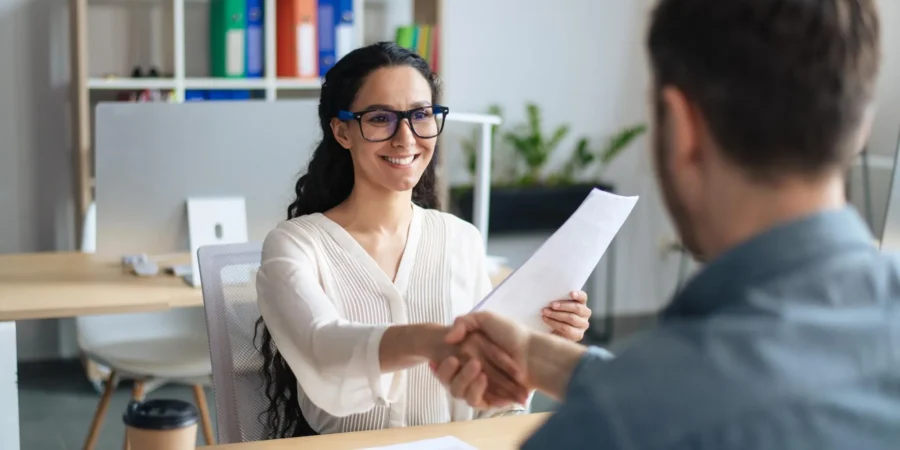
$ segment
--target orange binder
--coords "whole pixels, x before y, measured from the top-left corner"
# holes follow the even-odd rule
[[[439,74],[439,67],[440,51],[439,53],[440,44],[439,40],[440,36],[440,32],[439,25],[433,25],[430,31],[429,48],[429,59],[432,71]]]
[[[317,0],[277,0],[276,7],[277,14],[276,21],[276,56],[277,60],[276,69],[277,76],[281,78],[298,78],[309,79],[318,77],[317,7]]]

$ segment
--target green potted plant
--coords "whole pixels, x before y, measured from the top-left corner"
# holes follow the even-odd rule
[[[527,103],[526,108],[526,121],[507,132],[494,127],[490,226],[492,233],[556,230],[574,211],[593,188],[614,192],[613,186],[601,181],[604,169],[636,139],[646,131],[646,126],[642,124],[626,127],[607,139],[603,147],[595,150],[587,137],[580,137],[569,157],[558,170],[547,170],[547,164],[569,133],[570,127],[563,123],[547,133],[544,129],[540,109],[535,103]],[[473,193],[471,184],[454,187],[451,192],[452,210],[466,220],[472,220]],[[478,137],[477,132],[461,143],[467,158],[467,169],[474,180]],[[487,112],[500,116],[501,109],[493,104]],[[503,139],[498,144],[497,135]]]
[[[514,131],[503,133],[503,139],[509,145],[524,164],[525,170],[516,184],[520,186],[532,186],[544,184],[542,174],[547,163],[562,141],[569,134],[569,126],[565,124],[557,126],[548,136],[542,131],[542,119],[539,107],[533,103],[528,103],[526,107],[527,124],[518,125]]]

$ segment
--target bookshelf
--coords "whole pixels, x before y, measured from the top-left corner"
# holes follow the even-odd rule
[[[261,78],[233,78],[191,77],[186,75],[186,63],[185,2],[205,3],[209,0],[158,0],[159,5],[166,8],[171,31],[168,36],[148,36],[147,39],[162,39],[171,49],[173,73],[171,77],[159,78],[133,78],[126,76],[104,77],[90,76],[88,38],[88,22],[89,0],[69,0],[73,172],[75,199],[75,215],[76,241],[80,241],[82,223],[88,206],[93,199],[93,139],[92,106],[101,97],[107,97],[117,91],[132,91],[153,90],[172,92],[172,101],[184,102],[186,90],[248,90],[254,92],[256,99],[267,101],[303,96],[314,97],[321,86],[321,79],[286,79],[276,77],[276,0],[264,0],[263,7],[264,74]],[[356,48],[380,40],[393,40],[396,27],[413,23],[439,25],[443,0],[353,0],[353,34]],[[366,29],[373,23],[381,29]]]

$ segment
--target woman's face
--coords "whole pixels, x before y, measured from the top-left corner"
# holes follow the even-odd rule
[[[418,182],[433,156],[437,137],[427,138],[416,136],[411,127],[421,136],[433,136],[441,122],[433,117],[431,109],[416,109],[431,105],[432,93],[428,82],[416,69],[406,66],[379,68],[366,78],[349,110],[353,113],[364,113],[360,120],[332,120],[332,130],[338,142],[352,153],[355,175],[355,186],[399,192],[412,190]],[[414,110],[409,119],[399,119],[391,111],[404,112]]]

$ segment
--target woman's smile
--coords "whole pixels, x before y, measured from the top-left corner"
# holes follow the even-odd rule
[[[380,155],[381,159],[388,163],[389,166],[396,168],[407,168],[411,167],[414,161],[418,159],[419,154],[413,154],[415,155],[397,156],[392,156]]]

